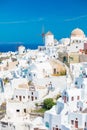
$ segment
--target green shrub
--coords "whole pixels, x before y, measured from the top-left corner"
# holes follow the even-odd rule
[[[47,109],[48,110],[52,108],[52,106],[56,105],[55,104],[52,98],[47,98],[49,99],[45,99],[43,103],[43,108]]]

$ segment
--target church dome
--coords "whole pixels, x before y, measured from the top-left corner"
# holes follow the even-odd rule
[[[80,29],[78,28],[74,29],[71,33],[71,37],[79,37],[84,38],[85,36],[84,32]]]

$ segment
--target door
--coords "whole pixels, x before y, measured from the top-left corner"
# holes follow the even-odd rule
[[[54,74],[56,74],[56,68],[54,68]]]
[[[78,121],[75,121],[75,128],[78,128]]]
[[[26,109],[24,109],[24,113],[26,113]]]
[[[64,103],[68,102],[67,101],[67,97],[65,95],[64,97]]]

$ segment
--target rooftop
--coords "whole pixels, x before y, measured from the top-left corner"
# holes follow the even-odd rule
[[[53,35],[49,30],[45,35],[45,36],[52,35]]]
[[[84,33],[81,29],[78,28],[74,29],[71,33],[71,38],[72,36],[77,37],[83,37],[84,39],[85,35]]]

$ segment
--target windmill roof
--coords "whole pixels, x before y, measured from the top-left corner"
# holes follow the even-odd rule
[[[49,35],[54,35],[49,31],[44,35],[48,36]]]

